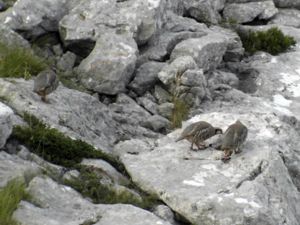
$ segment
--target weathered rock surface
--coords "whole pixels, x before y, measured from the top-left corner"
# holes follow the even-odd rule
[[[115,0],[109,1],[88,0],[82,2],[60,21],[60,29],[62,37],[66,45],[75,44],[79,45],[87,41],[95,41],[105,33],[112,31],[119,33],[126,33],[135,38],[136,42],[139,44],[144,44],[149,40],[158,28],[160,28],[164,19],[163,17],[163,13],[167,8],[166,1],[164,0],[153,1],[133,0],[120,2]]]
[[[250,22],[257,18],[261,20],[265,20],[269,19],[275,15],[278,11],[278,10],[275,6],[273,1],[264,1],[258,2],[254,1],[256,2],[243,3],[243,4],[234,3],[226,5],[223,12],[223,15],[226,20],[233,20],[237,22],[238,23],[243,23]]]
[[[182,215],[194,224],[203,224],[207,225],[214,224],[226,225],[243,224],[280,224],[285,223],[295,225],[299,222],[299,205],[300,195],[297,189],[296,177],[289,173],[289,167],[282,158],[282,156],[294,162],[293,157],[299,157],[299,151],[295,151],[299,146],[299,134],[287,124],[280,121],[279,117],[275,116],[271,105],[261,102],[257,99],[246,97],[244,104],[240,104],[237,111],[231,103],[223,104],[222,112],[214,112],[202,114],[192,119],[188,123],[200,120],[207,121],[225,130],[230,124],[239,119],[249,127],[249,134],[242,153],[233,156],[230,162],[226,164],[219,160],[222,153],[211,148],[200,152],[191,152],[187,140],[177,143],[173,142],[179,134],[178,130],[157,141],[157,147],[141,152],[137,155],[123,154],[121,158],[133,180],[146,190],[158,194],[163,201],[175,211]],[[131,149],[128,142],[126,149]],[[211,108],[212,112],[220,105],[215,108]],[[296,171],[300,171],[298,166]]]
[[[1,102],[0,103],[0,125],[1,123],[0,130],[0,149],[4,146],[6,142],[12,131],[13,125],[13,114],[14,114],[11,108]]]
[[[80,75],[80,80],[87,88],[96,92],[111,95],[117,94],[126,90],[126,86],[129,82],[133,74],[137,58],[137,46],[135,42],[132,38],[120,35],[109,33],[105,33],[98,39],[94,49],[93,50],[90,55],[81,62],[78,68]]]
[[[215,69],[222,60],[223,55],[224,55],[227,48],[227,42],[226,37],[221,34],[212,32],[207,35],[200,38],[191,38],[181,42],[178,44],[176,46],[172,52],[171,56],[171,60],[175,59],[182,56],[190,56],[194,59],[197,64],[199,68],[201,68],[205,71]]]
[[[30,44],[18,34],[12,30],[12,29],[7,26],[2,24],[1,26],[0,24],[0,39],[1,43],[6,44],[4,45],[19,47],[25,48],[29,49],[30,48]]]
[[[1,78],[0,85],[1,89],[0,96],[8,99],[8,105],[14,109],[17,113],[21,114],[26,111],[29,113],[34,115],[48,124],[52,127],[56,128],[71,137],[81,139],[93,145],[98,148],[108,152],[118,137],[117,132],[121,132],[116,123],[112,118],[112,114],[106,106],[90,95],[74,90],[66,88],[60,85],[56,91],[49,96],[50,104],[45,104],[41,101],[39,96],[32,91],[33,85],[32,80],[26,81],[22,79],[16,79],[10,82]]]
[[[111,205],[93,204],[87,200],[82,198],[78,193],[69,187],[58,184],[48,178],[35,177],[30,183],[28,190],[32,197],[33,204],[25,201],[22,201],[14,214],[14,218],[22,224],[25,225],[36,225],[40,224],[49,225],[58,225],[65,224],[74,225],[92,223],[96,225],[113,225],[117,224],[124,225],[139,225],[143,224],[148,225],[158,224],[163,225],[169,225],[171,224],[161,219],[149,212],[133,206],[119,204]]]
[[[25,160],[24,160],[19,157],[15,155],[11,155],[3,151],[0,151],[0,188],[4,187],[9,181],[15,178],[20,178],[27,181],[33,176],[41,172],[41,171],[38,165],[32,162]]]
[[[100,159],[84,159],[83,161],[82,159],[81,165],[82,165],[95,168],[98,169],[103,172],[112,179],[115,183],[120,184],[128,184],[129,182],[129,181],[125,176],[118,172],[115,168],[105,161]]]
[[[28,38],[33,38],[45,33],[50,32],[58,31],[58,23],[62,18],[62,17],[68,13],[70,7],[78,1],[76,0],[69,1],[63,0],[46,0],[36,1],[32,2],[31,0],[18,0],[11,9],[4,12],[0,15],[0,20],[14,30],[18,31],[22,31],[24,35]]]
[[[136,73],[134,78],[130,83],[129,85],[130,89],[134,90],[138,95],[142,95],[146,92],[152,89],[157,82],[158,80],[158,73],[162,68],[165,64],[166,63],[154,62],[149,62],[141,65],[136,71]]]
[[[200,0],[201,1],[192,0],[190,1],[184,1],[183,0],[185,9],[188,15],[200,22],[202,22],[210,24],[218,24],[218,23],[221,19],[219,12],[223,9],[225,4],[225,0],[214,0],[210,1]]]
[[[300,9],[300,1],[298,0],[274,0],[274,2],[276,6],[276,7],[283,8],[296,8]]]
[[[300,27],[300,11],[296,9],[279,9],[279,12],[271,19],[269,23],[272,24],[277,24],[286,26],[290,26],[298,28]]]

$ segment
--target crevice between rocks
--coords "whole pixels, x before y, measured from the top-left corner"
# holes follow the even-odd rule
[[[266,168],[268,166],[268,162],[264,160],[261,160],[257,167],[254,168],[247,177],[243,179],[236,185],[236,189],[237,189],[246,181],[252,181],[256,179]]]

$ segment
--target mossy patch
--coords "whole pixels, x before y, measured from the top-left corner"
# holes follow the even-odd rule
[[[151,208],[158,203],[157,197],[140,192],[139,193],[142,198],[140,198],[136,195],[128,191],[117,192],[112,186],[114,184],[102,184],[100,180],[101,180],[102,176],[93,171],[88,167],[81,166],[79,170],[81,175],[77,178],[70,180],[66,180],[64,183],[69,186],[80,192],[83,196],[88,197],[96,204],[100,203],[105,204],[117,204],[115,203],[131,204],[141,208],[147,209]]]
[[[28,124],[28,126],[16,126],[13,128],[12,137],[18,140],[26,146],[32,151],[36,154],[48,161],[66,167],[71,168],[82,161],[83,158],[99,158],[104,159],[120,171],[125,171],[124,167],[118,160],[107,154],[80,140],[74,140],[55,129],[50,127],[38,119],[34,116],[24,112],[23,118]]]
[[[18,224],[12,217],[14,211],[16,210],[18,205],[21,200],[27,200],[29,199],[29,195],[25,190],[26,186],[25,186],[24,182],[21,181],[16,179],[9,182],[4,188],[0,190],[0,224],[3,225],[18,225]]]
[[[171,120],[173,128],[177,128],[182,126],[182,121],[186,120],[188,117],[189,110],[189,106],[182,100],[177,97],[173,97],[173,101],[174,107]]]
[[[8,77],[23,78],[28,79],[32,76],[36,75],[47,67],[47,65],[44,60],[40,58],[35,55],[29,50],[24,48],[18,47],[8,46],[3,43],[0,43],[0,77]]]
[[[296,44],[296,42],[294,38],[293,37],[284,35],[281,30],[276,27],[272,27],[274,28],[269,29],[266,31],[251,31],[247,34],[240,34],[241,40],[242,40],[243,46],[248,53],[252,54],[258,51],[264,51],[269,53],[273,55],[276,55],[283,52],[287,50],[292,46]]]

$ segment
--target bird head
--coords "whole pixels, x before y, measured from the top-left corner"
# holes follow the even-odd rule
[[[223,132],[221,128],[216,127],[215,130],[215,134],[223,134]]]

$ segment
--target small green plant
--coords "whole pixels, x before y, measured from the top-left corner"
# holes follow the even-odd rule
[[[176,128],[181,127],[182,123],[182,121],[186,120],[188,117],[189,110],[189,106],[183,101],[177,97],[174,96],[172,101],[174,105],[174,107],[171,120],[173,128]]]
[[[47,67],[46,63],[40,58],[36,56],[30,51],[28,49],[17,47],[8,46],[0,42],[0,77],[12,77],[29,79],[32,76],[36,75]]]
[[[14,211],[16,210],[19,203],[22,199],[27,200],[29,199],[29,195],[25,190],[25,184],[19,180],[16,179],[11,181],[1,190],[0,191],[0,224],[3,225],[16,225],[18,224],[12,217]]]
[[[118,160],[107,154],[101,151],[97,150],[92,146],[80,140],[74,140],[55,129],[50,127],[44,123],[34,116],[24,112],[23,118],[28,124],[28,126],[15,126],[13,129],[12,137],[20,141],[32,151],[40,156],[46,160],[56,164],[71,168],[80,162],[84,158],[99,158],[103,159],[107,161],[120,171],[123,172],[125,171],[124,167]]]
[[[244,47],[246,51],[247,52],[251,54],[255,53],[257,51],[264,51],[269,53],[273,55],[276,55],[287,50],[289,47],[296,44],[296,42],[294,38],[290,36],[285,36],[282,32],[281,30],[276,27],[274,27],[266,31],[257,31],[255,32],[251,31],[247,34],[240,34],[241,39]]]
[[[100,182],[101,176],[93,171],[90,170],[90,168],[81,166],[80,171],[80,177],[70,180],[66,180],[64,183],[69,186],[80,192],[83,196],[91,198],[95,204],[101,203],[106,204],[117,204],[115,203],[131,204],[145,209],[149,209],[159,202],[154,196],[148,195],[144,193],[140,193],[142,197],[142,199],[138,197],[132,193],[128,191],[120,192],[116,192],[112,186],[107,184],[104,185]]]

